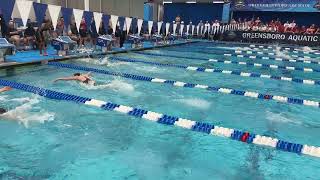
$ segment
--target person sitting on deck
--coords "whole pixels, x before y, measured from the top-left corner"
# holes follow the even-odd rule
[[[94,85],[95,83],[95,82],[93,79],[92,81],[91,72],[90,72],[86,74],[75,73],[73,76],[69,77],[57,78],[59,79],[54,80],[54,82],[61,81],[61,80],[64,81],[78,81],[82,83],[90,85]]]
[[[20,34],[20,33],[14,26],[14,22],[12,21],[9,22],[8,31],[8,38],[11,43],[12,43],[18,48],[20,44],[21,39]]]
[[[4,87],[0,89],[0,93],[7,92],[5,91],[10,91],[12,88],[8,86],[7,86],[5,87]],[[0,115],[5,113],[8,111],[5,109],[0,107]]]
[[[29,45],[33,46],[35,45],[35,41],[36,37],[35,39],[36,32],[31,22],[28,22],[27,25],[27,27],[24,33],[24,44],[27,48]]]

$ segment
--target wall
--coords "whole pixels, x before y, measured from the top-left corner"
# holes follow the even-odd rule
[[[143,18],[143,9],[144,1],[146,0],[89,0],[89,5],[90,11],[94,11],[99,12],[101,7],[102,12],[121,16],[124,16],[131,17],[129,16]],[[67,7],[71,8],[84,9],[84,0],[40,0],[41,3],[45,3],[50,4],[66,7],[67,3]]]
[[[223,4],[219,3],[220,4],[208,3],[198,3],[194,4],[182,3],[171,3],[167,4],[164,4],[164,16],[163,18],[164,22],[170,22],[174,21],[176,16],[179,15],[181,16],[181,20],[187,22],[192,21],[194,24],[199,22],[201,20],[206,21],[221,20],[222,16]]]

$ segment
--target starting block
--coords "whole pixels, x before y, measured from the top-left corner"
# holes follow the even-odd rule
[[[52,45],[57,52],[59,56],[64,56],[68,54],[70,52],[68,51],[74,50],[77,43],[75,41],[71,40],[72,39],[68,36],[60,36],[57,38],[52,40]]]
[[[10,43],[4,38],[0,38],[0,62],[4,62],[6,54],[7,55],[14,55],[15,53],[16,48],[15,47],[14,45]]]

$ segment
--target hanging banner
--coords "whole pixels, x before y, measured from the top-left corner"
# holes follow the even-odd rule
[[[194,33],[195,25],[192,25],[192,35],[194,35]]]
[[[132,29],[132,33],[135,34],[137,33],[137,28],[138,30],[137,25],[137,18],[133,18],[131,24]]]
[[[97,32],[99,32],[100,24],[101,23],[103,14],[98,12],[93,12],[93,15],[96,27]]]
[[[108,33],[109,27],[110,15],[103,15],[102,19],[104,26],[105,29]]]
[[[158,29],[158,34],[161,34],[161,29],[163,22],[158,22],[157,24],[158,28],[157,31]]]
[[[36,20],[39,27],[42,23],[44,19],[46,12],[48,4],[47,6],[47,4],[35,3],[34,1],[33,6],[35,10],[34,13],[35,11]]]
[[[232,32],[226,33],[223,35],[223,39],[226,40],[231,41],[252,42],[264,43],[291,44],[305,45],[312,46],[319,46],[320,44],[320,35],[295,34],[287,33],[282,33],[262,32],[251,32],[243,31],[245,32],[238,31],[236,32]]]
[[[83,14],[83,18],[84,18],[86,23],[87,29],[90,29],[91,23],[94,16],[93,17],[93,12],[89,11],[84,11]]]
[[[112,26],[113,33],[117,32],[116,31],[117,24],[118,20],[118,16],[112,15],[111,14],[110,18]]]
[[[80,28],[80,24],[83,16],[83,12],[85,11],[78,9],[73,9],[73,12],[76,24],[78,31]],[[49,6],[48,7],[49,9]]]
[[[170,25],[170,23],[166,23],[166,35],[170,34],[169,33]]]
[[[6,1],[1,1],[1,4],[0,9],[3,15],[3,17],[5,21],[6,24],[8,24],[8,23],[11,18],[15,3],[15,1],[13,0],[4,0]]]
[[[173,35],[176,35],[177,24],[175,23],[173,23]]]
[[[231,2],[231,7],[233,11],[277,11],[296,12],[320,12],[320,1],[318,0],[235,0]]]
[[[65,28],[69,28],[68,27],[71,23],[71,18],[73,11],[71,8],[66,8],[62,7],[61,9],[61,13],[64,20],[64,24]]]
[[[138,19],[137,23],[138,29],[138,35],[140,35],[142,29],[143,19]]]
[[[60,6],[50,5],[48,5],[48,8],[49,14],[51,18],[53,27],[54,27],[54,31],[56,29],[57,23],[59,16],[61,8]]]
[[[187,25],[186,34],[189,35],[189,33],[190,25]]]
[[[127,31],[127,35],[129,32],[131,27],[132,19],[133,18],[126,17],[125,21],[126,23]]]
[[[148,21],[148,30],[150,36],[152,31],[153,25],[153,21]]]
[[[182,36],[184,28],[184,24],[181,24],[180,29],[180,35]]]
[[[196,30],[198,36],[199,34],[200,26],[199,25],[195,28],[197,28],[197,32]]]
[[[24,27],[26,27],[27,21],[28,21],[31,10],[33,3],[33,1],[16,1],[16,4],[22,20]]]
[[[124,30],[125,24],[125,17],[120,16],[119,18],[118,16],[118,22],[119,28],[122,32]]]

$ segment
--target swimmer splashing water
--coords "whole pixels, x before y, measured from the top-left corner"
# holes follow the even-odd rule
[[[93,79],[92,81],[91,72],[90,72],[86,74],[75,73],[73,76],[69,77],[57,78],[59,79],[54,80],[54,82],[61,81],[76,81],[86,84],[91,85],[95,85],[95,81]]]
[[[9,91],[13,88],[7,86],[5,87],[4,87],[0,89],[0,93],[7,92],[5,91]],[[0,107],[0,115],[1,115],[7,112],[7,110],[3,108]]]

